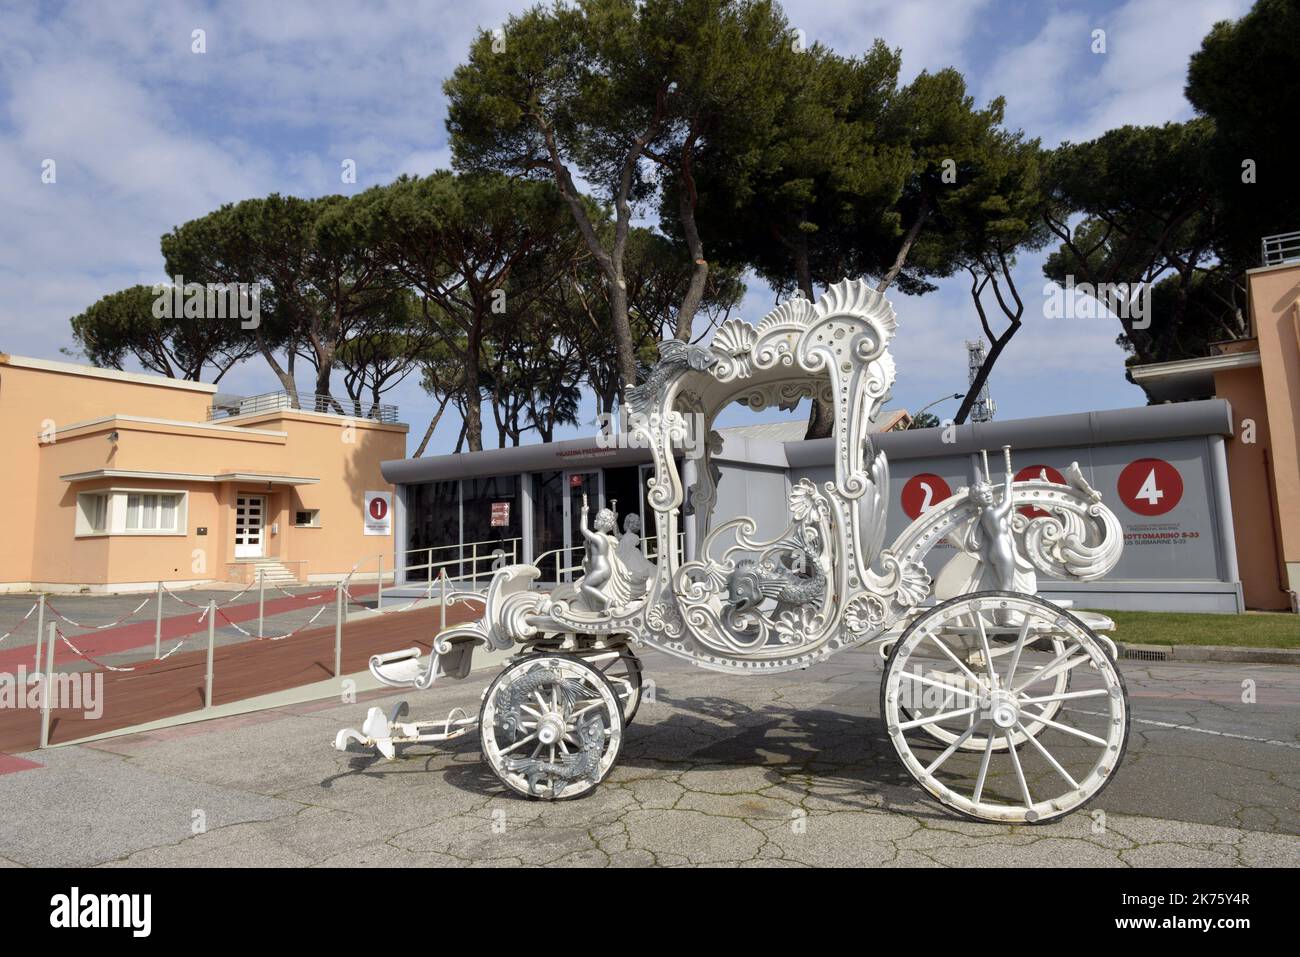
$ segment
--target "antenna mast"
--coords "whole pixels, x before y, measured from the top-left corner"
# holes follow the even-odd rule
[[[984,422],[992,420],[996,411],[996,405],[990,396],[987,379],[971,408],[969,422]],[[986,357],[985,344],[981,338],[976,340],[967,340],[965,344],[968,354],[968,384],[973,387],[979,372],[983,365]]]

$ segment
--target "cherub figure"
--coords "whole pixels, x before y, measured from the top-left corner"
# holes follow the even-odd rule
[[[646,558],[641,548],[641,518],[635,513],[629,513],[624,519],[624,530],[617,547],[617,554],[634,578],[640,583],[654,576],[656,570],[655,565]]]
[[[590,609],[603,612],[608,606],[610,600],[603,590],[612,577],[613,569],[611,554],[617,543],[613,535],[617,525],[616,515],[610,508],[602,508],[597,512],[592,528],[588,528],[589,505],[584,494],[581,511],[580,529],[586,542],[585,574],[580,583],[580,589]]]
[[[971,501],[980,509],[977,521],[977,535],[972,537],[972,542],[984,567],[993,575],[991,584],[985,579],[984,586],[1006,591],[1015,591],[1016,555],[1012,525],[1012,498],[1013,476],[1010,466],[1010,457],[1008,448],[1005,452],[1007,463],[1002,501],[997,501],[994,488],[988,478],[986,457],[985,480],[975,482],[970,491]]]

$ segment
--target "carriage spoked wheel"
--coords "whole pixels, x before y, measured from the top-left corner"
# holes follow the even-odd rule
[[[951,809],[974,819],[1013,823],[1044,823],[1076,810],[1096,796],[1114,775],[1127,746],[1129,719],[1124,681],[1096,634],[1071,614],[1034,596],[1004,592],[980,592],[943,602],[917,618],[897,641],[886,664],[881,691],[881,713],[887,731],[905,767],[922,788]],[[967,652],[968,638],[976,643],[978,655]],[[972,740],[981,744],[977,750],[962,750]],[[960,675],[960,681],[935,675]]]
[[[977,687],[952,660],[940,657],[924,674],[930,681],[932,707],[927,711],[923,706],[915,710],[906,705],[899,705],[904,722],[933,713],[939,707],[951,708],[964,699],[962,693],[977,692]],[[969,671],[982,670],[982,652],[975,643],[978,635],[977,623],[963,618],[959,626],[947,629],[943,636],[958,657],[964,661]],[[978,730],[961,741],[962,732],[939,723],[918,725],[930,736],[944,745],[957,741],[958,749],[964,751],[984,751],[987,735]],[[1009,735],[995,731],[993,745],[994,753],[1005,752],[1009,746],[1023,747],[1028,737],[1037,736],[1044,726],[1042,722],[1030,720],[1022,729],[1013,729]],[[1051,701],[1044,705],[1042,712],[1047,719],[1054,719],[1066,700],[1061,697],[1070,687],[1072,669],[1060,672],[1052,678]],[[994,660],[1014,652],[1013,642],[1004,643],[1006,631],[1000,632],[993,621],[981,620],[990,639],[990,650]],[[1050,642],[1055,654],[1060,654],[1066,647],[1061,637],[1052,636],[1039,641]],[[953,689],[945,695],[940,685]],[[973,714],[967,717],[968,725],[975,720]]]
[[[479,725],[482,754],[500,780],[514,792],[533,798],[567,800],[589,794],[615,765],[621,746],[624,727],[623,704],[610,680],[595,666],[570,653],[546,652],[526,656],[510,663],[489,685],[481,704]]]
[[[560,640],[540,646],[534,646],[534,650],[575,655],[600,670],[613,686],[622,706],[625,727],[631,724],[639,708],[642,698],[642,679],[643,667],[637,655],[626,645],[613,647],[584,649],[574,652],[559,652]]]
[[[583,659],[597,668],[612,684],[621,703],[625,727],[631,724],[639,708],[642,691],[642,665],[635,653],[627,646],[579,653]]]

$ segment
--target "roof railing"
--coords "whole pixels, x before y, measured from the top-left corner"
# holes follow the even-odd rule
[[[215,395],[208,411],[208,420],[212,420],[284,410],[298,410],[329,414],[393,424],[399,422],[397,406],[370,401],[304,392],[280,391],[253,396]]]
[[[1261,241],[1261,253],[1264,266],[1271,266],[1293,261],[1300,261],[1300,231],[1263,237]]]

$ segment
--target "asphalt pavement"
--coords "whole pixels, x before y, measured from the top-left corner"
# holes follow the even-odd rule
[[[440,717],[456,705],[474,711],[492,670],[409,694],[376,693],[345,705],[332,700],[22,755],[18,769],[0,775],[0,863],[19,865],[575,865],[928,866],[1077,865],[1300,866],[1300,670],[1291,666],[1124,662],[1134,721],[1127,758],[1111,785],[1086,809],[1050,825],[1011,827],[958,820],[919,791],[898,763],[877,716],[880,664],[871,652],[854,650],[805,672],[752,677],[714,674],[650,653],[645,662],[655,690],[628,731],[619,765],[592,796],[553,804],[508,795],[481,760],[473,735],[447,748],[411,746],[390,763],[364,752],[340,753],[329,746],[338,727],[359,725],[367,707],[409,699],[413,716]]]

